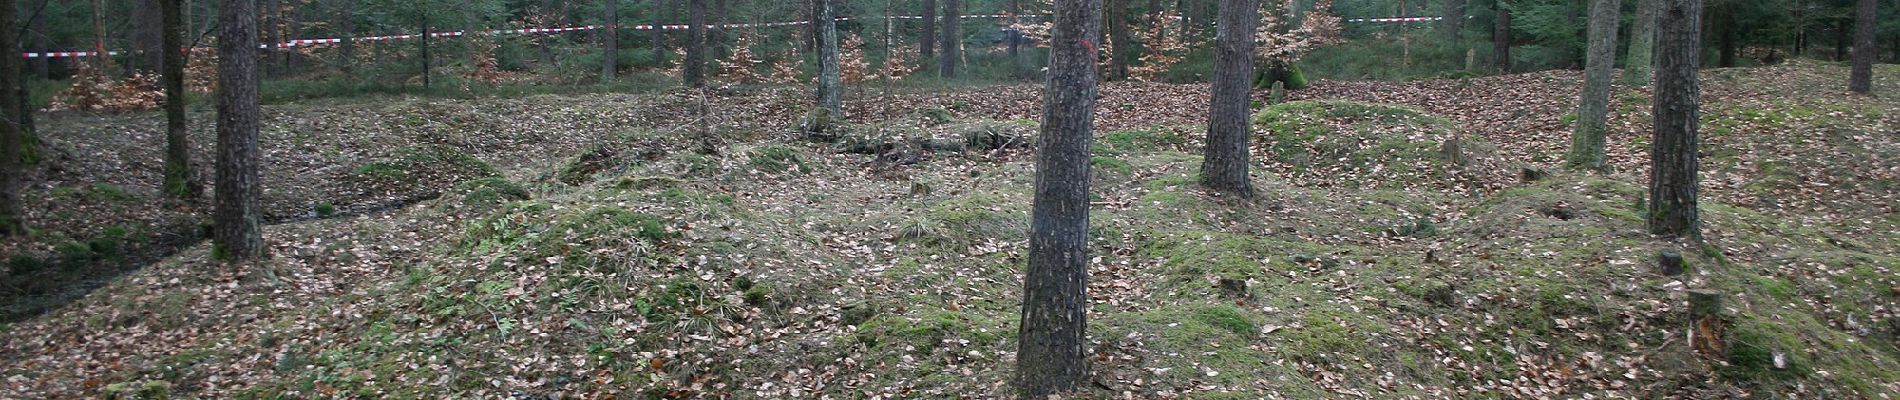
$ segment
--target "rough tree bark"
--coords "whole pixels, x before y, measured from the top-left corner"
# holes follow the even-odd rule
[[[843,113],[841,95],[842,79],[838,44],[839,40],[836,28],[832,0],[815,0],[814,8],[818,10],[819,76],[817,87],[817,105],[825,110],[828,120],[842,119]]]
[[[689,10],[688,35],[688,43],[682,69],[682,75],[685,85],[696,88],[704,86],[705,41],[706,23],[706,0],[688,0]]]
[[[197,199],[202,193],[201,186],[192,177],[189,158],[190,150],[187,133],[185,80],[183,76],[187,60],[184,49],[187,45],[183,38],[184,19],[182,13],[182,0],[159,0],[162,17],[161,49],[162,57],[162,77],[165,94],[164,111],[167,120],[163,191],[166,196],[189,200]]]
[[[959,29],[961,24],[960,17],[961,8],[959,0],[942,0],[943,8],[941,24],[941,33],[939,70],[939,75],[944,78],[955,78],[957,74],[957,65],[960,60],[961,40]]]
[[[1493,35],[1494,55],[1494,62],[1498,71],[1506,73],[1510,72],[1512,63],[1510,52],[1512,41],[1511,14],[1509,2],[1505,0],[1498,0],[1495,12],[1496,18]]]
[[[25,233],[20,191],[24,173],[21,159],[23,136],[19,120],[21,109],[21,97],[12,95],[0,95],[0,236],[17,236]],[[0,0],[0,48],[9,51],[19,48],[16,25],[18,17],[15,0]],[[20,93],[23,57],[0,57],[0,93]]]
[[[1876,0],[1858,0],[1854,40],[1853,57],[1849,88],[1851,92],[1862,94],[1871,94],[1872,67],[1876,57],[1875,43],[1874,39],[1876,28]]]
[[[664,66],[666,62],[666,47],[665,43],[664,30],[659,28],[663,23],[664,0],[652,0],[649,12],[651,13],[651,27],[649,39],[649,43],[652,48],[654,66]]]
[[[1647,224],[1652,234],[1680,237],[1700,237],[1697,206],[1698,170],[1697,150],[1700,98],[1698,76],[1701,54],[1701,18],[1703,10],[1702,0],[1662,0],[1659,12],[1656,53],[1658,59],[1653,103],[1654,129],[1652,144]]]
[[[1100,35],[1102,0],[1056,0],[1051,42],[1052,55],[1047,75],[1040,134],[1028,264],[1024,282],[1023,309],[1019,326],[1016,389],[1023,399],[1043,399],[1050,395],[1072,391],[1084,380],[1086,364],[1084,358],[1087,298],[1087,252],[1090,168],[1089,161],[1097,84],[1095,68],[1099,46],[1091,41]]]
[[[1465,0],[1444,0],[1441,14],[1442,18],[1439,25],[1441,37],[1447,43],[1456,43],[1458,40],[1463,27],[1463,23],[1465,12]]]
[[[1648,86],[1652,80],[1651,73],[1654,66],[1653,48],[1655,40],[1656,14],[1658,0],[1633,0],[1637,2],[1635,24],[1632,29],[1626,59],[1626,65],[1622,75],[1622,81],[1625,85],[1638,86]]]
[[[1219,20],[1215,46],[1215,61],[1206,148],[1201,173],[1201,182],[1210,189],[1244,198],[1252,197],[1253,190],[1249,176],[1249,116],[1255,47],[1254,38],[1255,26],[1260,20],[1257,0],[1220,0]]]
[[[930,60],[935,57],[935,45],[937,41],[936,28],[936,0],[923,0],[921,4],[922,12],[921,18],[922,22],[922,30],[919,42],[919,53],[923,64],[928,65]]]
[[[1605,135],[1612,76],[1615,62],[1616,38],[1621,11],[1621,0],[1593,0],[1591,6],[1588,33],[1588,41],[1585,79],[1569,151],[1566,157],[1566,166],[1572,169],[1583,169],[1605,171],[1607,167],[1605,156]]]
[[[617,6],[618,0],[604,0],[604,28],[601,32],[602,41],[603,61],[601,80],[608,83],[613,81],[617,72],[618,42],[618,27]]]
[[[258,55],[258,31],[255,0],[225,0],[220,6],[219,65],[217,104],[217,153],[214,218],[214,254],[226,261],[242,261],[262,258],[266,252],[261,236],[259,207],[257,201],[261,193],[258,171],[259,155],[256,138],[259,126],[258,83],[257,69]]]

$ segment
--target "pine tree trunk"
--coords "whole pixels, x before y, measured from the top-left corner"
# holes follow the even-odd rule
[[[1836,41],[1835,52],[1833,60],[1838,62],[1847,60],[1850,40],[1851,39],[1850,30],[1850,24],[1851,20],[1846,18],[1838,18],[1835,31],[1836,35]]]
[[[649,41],[652,48],[654,64],[656,66],[664,66],[666,63],[666,46],[665,42],[664,31],[661,27],[663,20],[664,0],[652,0],[651,11],[651,27]]]
[[[1457,43],[1462,30],[1465,13],[1465,0],[1444,0],[1442,4],[1443,8],[1440,22],[1441,38],[1447,43]]]
[[[46,2],[53,0],[42,0],[40,7],[35,8],[39,11],[34,13],[29,23],[35,51],[45,53],[51,49],[50,37],[48,33]],[[51,58],[42,56],[34,59],[32,64],[34,75],[43,80],[51,79],[50,70]]]
[[[1095,67],[1099,46],[1090,42],[1100,34],[1102,9],[1100,0],[1056,0],[1051,43],[1052,56],[1048,70],[1040,135],[1028,262],[1024,284],[1023,309],[1019,326],[1016,387],[1023,399],[1043,399],[1049,395],[1074,391],[1084,379],[1086,366],[1084,356],[1087,298],[1090,150],[1097,85]]]
[[[1617,26],[1620,19],[1621,0],[1594,0],[1591,5],[1585,78],[1570,150],[1566,158],[1566,166],[1573,169],[1585,169],[1599,171],[1607,170],[1605,155],[1605,134],[1611,85],[1615,58]]]
[[[724,27],[728,22],[726,15],[728,11],[727,0],[715,0],[713,8],[713,19],[708,38],[712,48],[713,60],[724,60],[730,57],[728,30]]]
[[[1130,15],[1129,4],[1132,0],[1106,0],[1110,3],[1106,12],[1108,16],[1108,28],[1111,43],[1110,66],[1103,79],[1110,80],[1126,80],[1129,76],[1129,63],[1135,49],[1133,36],[1129,24]]]
[[[421,76],[423,87],[428,89],[431,85],[431,70],[433,65],[433,61],[431,51],[432,33],[430,24],[426,16],[422,18],[421,36],[419,41],[420,51],[421,70],[422,70]]]
[[[467,70],[473,71],[481,62],[481,45],[478,41],[482,33],[481,14],[477,0],[464,0],[463,20],[461,40],[465,47],[465,61]],[[615,24],[617,25],[617,18]]]
[[[355,54],[356,49],[354,36],[356,35],[355,22],[353,13],[355,0],[339,0],[338,35],[341,39],[340,48],[341,61],[338,66],[345,75],[351,75],[356,61]]]
[[[1653,50],[1655,41],[1656,15],[1659,0],[1635,0],[1637,4],[1637,14],[1626,56],[1626,65],[1622,75],[1622,81],[1625,85],[1636,86],[1648,86],[1652,79],[1651,72],[1654,66]]]
[[[163,192],[166,196],[189,200],[197,199],[201,194],[201,188],[192,177],[189,156],[190,150],[187,133],[185,80],[183,75],[186,63],[183,34],[182,0],[159,0],[162,11],[162,38],[161,42],[163,87],[165,92],[164,112],[167,118]]]
[[[842,81],[837,31],[832,0],[814,0],[814,8],[818,10],[819,76],[817,87],[817,106],[824,108],[828,114],[826,120],[838,120],[844,118],[841,95]]]
[[[1023,35],[1018,31],[1012,29],[1007,34],[1007,53],[1013,61],[1019,60],[1020,50]],[[1020,0],[1008,0],[1006,4],[1006,13],[1012,16],[1012,22],[1020,21],[1020,16],[1022,12],[1020,5]],[[1150,0],[1151,2],[1156,0]]]
[[[704,78],[706,19],[706,0],[688,0],[689,8],[688,41],[682,74],[684,82],[687,86],[696,88],[704,86]]]
[[[300,2],[291,5],[285,29],[281,39],[285,42],[290,42],[302,36],[302,18],[303,8]],[[297,59],[300,55],[297,46],[293,45],[285,49],[281,54],[281,71],[288,76],[295,76],[298,72]]]
[[[1512,61],[1510,54],[1512,42],[1511,13],[1509,9],[1509,2],[1505,0],[1499,0],[1496,9],[1496,21],[1493,34],[1494,56],[1495,65],[1499,72],[1507,73],[1511,71]]]
[[[1661,0],[1662,6],[1658,11],[1656,54],[1658,59],[1653,103],[1654,133],[1652,148],[1647,225],[1652,234],[1680,237],[1700,237],[1697,204],[1698,177],[1697,140],[1700,111],[1698,72],[1702,53],[1700,46],[1701,32],[1702,0]]]
[[[942,0],[943,8],[941,27],[941,46],[939,68],[939,75],[944,78],[955,78],[957,74],[957,64],[960,59],[960,13],[961,9],[959,0]]]
[[[1722,68],[1731,68],[1737,66],[1738,58],[1738,40],[1737,23],[1733,6],[1725,3],[1717,3],[1725,5],[1717,7],[1714,13],[1714,28],[1718,30],[1719,60],[1718,66]]]
[[[1876,0],[1858,0],[1852,67],[1851,71],[1849,88],[1851,92],[1862,94],[1871,94],[1872,67],[1875,61],[1876,55],[1875,42],[1874,38],[1876,29]]]
[[[618,0],[605,0],[604,5],[603,27],[601,32],[602,48],[602,71],[601,80],[605,83],[612,83],[617,73],[618,42],[618,25],[617,6]]]
[[[265,254],[261,233],[258,199],[261,193],[258,170],[260,158],[257,142],[259,119],[257,64],[258,60],[258,31],[255,0],[227,0],[221,3],[219,24],[222,30],[217,44],[220,56],[217,101],[218,125],[214,221],[214,255],[226,261],[242,261],[262,258]]]
[[[282,2],[286,0],[262,0],[268,2],[268,13],[264,16],[264,20],[260,26],[262,39],[269,50],[260,54],[263,58],[258,62],[263,71],[266,78],[282,77],[283,71],[279,70],[275,61],[276,56],[282,52],[281,41],[281,30]]]
[[[25,233],[24,216],[20,192],[24,174],[21,157],[24,141],[22,129],[19,122],[22,96],[0,95],[0,130],[0,237],[21,235]],[[18,18],[15,0],[0,0],[0,48],[9,51],[19,48],[16,25]],[[23,58],[15,56],[0,57],[0,94],[21,93],[21,74]]]
[[[937,41],[936,28],[936,0],[923,0],[921,4],[922,8],[922,30],[919,42],[920,62],[926,65],[935,57],[935,45]]]
[[[1249,121],[1255,45],[1254,38],[1255,26],[1259,21],[1257,0],[1220,0],[1219,20],[1215,48],[1215,57],[1206,150],[1201,172],[1201,182],[1210,189],[1246,198],[1253,196],[1253,190],[1249,175],[1250,154],[1249,145]]]
[[[133,5],[128,28],[126,32],[134,54],[125,59],[130,70],[149,73],[158,71],[161,64],[161,44],[159,43],[161,22],[160,0],[137,0]]]

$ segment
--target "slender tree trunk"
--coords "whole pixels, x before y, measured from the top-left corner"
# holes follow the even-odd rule
[[[263,258],[266,250],[262,241],[258,200],[261,190],[258,171],[260,163],[257,136],[259,128],[258,81],[257,73],[258,45],[255,0],[225,0],[220,6],[219,65],[217,105],[218,132],[214,219],[214,254],[225,261],[242,261]]]
[[[1658,60],[1653,101],[1654,135],[1652,149],[1647,224],[1652,234],[1680,237],[1700,237],[1697,203],[1698,179],[1697,139],[1700,110],[1698,72],[1701,56],[1701,25],[1699,19],[1703,14],[1702,0],[1662,0],[1663,6],[1659,11],[1656,51]]]
[[[554,39],[559,36],[554,35],[545,35],[538,40],[541,54],[541,64],[550,66],[554,64]],[[556,5],[556,0],[547,0],[542,3],[543,12],[552,13],[565,17],[565,10],[560,10]],[[564,20],[556,24],[560,26],[565,26]]]
[[[1733,6],[1722,3],[1717,3],[1726,5],[1716,7],[1715,16],[1715,27],[1718,31],[1719,49],[1719,67],[1728,68],[1737,66],[1738,58],[1738,34],[1736,28],[1737,23]]]
[[[41,6],[35,8],[40,11],[33,14],[29,23],[34,51],[44,53],[51,49],[50,37],[48,31],[45,3],[52,0],[41,0]],[[51,57],[42,57],[34,58],[32,65],[34,74],[42,80],[51,79],[50,72]]]
[[[265,58],[259,62],[267,78],[275,78],[282,77],[285,72],[280,69],[276,60],[277,56],[283,52],[281,31],[282,4],[284,0],[263,0],[268,2],[268,13],[264,18],[262,26],[262,38],[270,50],[261,55]]]
[[[96,65],[95,69],[100,73],[106,73],[111,59],[107,50],[105,43],[106,32],[104,26],[104,6],[102,0],[93,0],[92,5],[92,15],[94,31],[94,51],[98,53],[98,57],[93,57]]]
[[[730,55],[728,31],[725,26],[728,22],[727,15],[728,11],[727,0],[715,0],[712,25],[708,39],[712,46],[713,58],[717,60],[726,60]]]
[[[1605,135],[1612,76],[1615,58],[1617,26],[1620,19],[1621,0],[1594,0],[1591,5],[1585,79],[1578,111],[1578,117],[1573,133],[1571,147],[1566,158],[1566,166],[1573,169],[1607,170],[1605,155]]]
[[[1135,48],[1129,23],[1130,16],[1129,5],[1133,0],[1107,0],[1108,28],[1111,44],[1110,65],[1105,74],[1104,80],[1127,80],[1129,75],[1129,62]]]
[[[705,41],[706,27],[706,0],[688,0],[689,8],[688,43],[682,76],[687,86],[696,88],[704,86]]]
[[[651,11],[651,24],[650,37],[649,41],[652,47],[654,66],[664,66],[666,63],[666,49],[664,31],[661,27],[663,23],[664,0],[652,0]]]
[[[1219,15],[1206,150],[1201,171],[1201,182],[1210,189],[1244,198],[1252,197],[1253,191],[1249,174],[1250,157],[1249,140],[1249,117],[1255,46],[1254,39],[1255,26],[1259,21],[1257,0],[1220,0]]]
[[[422,73],[421,77],[424,89],[431,87],[431,70],[433,65],[433,61],[431,53],[432,32],[430,23],[425,16],[422,20],[421,38],[419,42],[420,50]]]
[[[1838,62],[1847,60],[1850,40],[1850,24],[1851,20],[1846,18],[1838,18],[1836,24],[1836,45],[1833,60]]]
[[[826,120],[836,120],[844,118],[841,93],[842,83],[839,51],[838,44],[839,40],[835,21],[832,0],[815,0],[814,8],[818,10],[819,76],[817,87],[817,106],[824,108],[828,114]]]
[[[601,78],[603,83],[611,83],[615,78],[617,71],[617,59],[619,52],[617,40],[618,34],[617,0],[604,0],[604,28],[601,32],[602,48],[602,58],[603,66]],[[658,31],[657,25],[654,31]]]
[[[1876,0],[1858,0],[1854,49],[1849,88],[1851,92],[1862,94],[1871,94],[1872,67],[1876,57],[1875,38],[1876,24]]]
[[[1637,4],[1637,11],[1636,18],[1627,52],[1626,65],[1622,75],[1622,80],[1625,85],[1636,86],[1646,86],[1652,81],[1651,72],[1654,66],[1653,48],[1655,40],[1656,12],[1659,0],[1635,0]]]
[[[1507,73],[1511,71],[1512,63],[1510,52],[1512,41],[1511,12],[1509,8],[1509,2],[1505,0],[1499,0],[1496,9],[1496,21],[1493,34],[1494,56],[1496,67],[1500,72]]]
[[[928,65],[929,61],[935,57],[935,44],[937,43],[936,14],[936,0],[923,0],[921,4],[923,11],[921,17],[923,23],[921,37],[919,41],[920,61],[924,64]]]
[[[942,0],[943,8],[941,27],[941,45],[939,69],[940,76],[944,78],[955,78],[957,74],[957,66],[960,56],[961,39],[959,29],[961,24],[960,17],[961,8],[959,0]]]
[[[1007,33],[1006,39],[1007,43],[1008,54],[1013,61],[1018,60],[1020,53],[1020,44],[1023,36],[1020,31],[1012,30]],[[1020,4],[1020,0],[1008,0],[1006,4],[1006,13],[1011,15],[1011,22],[1019,22],[1022,11]]]
[[[183,76],[186,64],[183,34],[182,0],[160,0],[162,11],[162,37],[161,52],[163,56],[162,76],[165,95],[164,111],[167,119],[165,164],[163,190],[167,196],[189,200],[198,198],[201,194],[201,187],[192,179],[189,158],[189,145],[187,132],[185,80]]]
[[[1022,399],[1037,399],[1076,390],[1084,379],[1086,368],[1084,357],[1088,274],[1089,162],[1097,83],[1095,68],[1099,47],[1091,42],[1101,31],[1101,0],[1056,0],[1051,43],[1052,56],[1047,75],[1040,135],[1028,262],[1024,284],[1023,309],[1019,326],[1016,387]]]
[[[1442,4],[1443,8],[1442,14],[1442,18],[1439,25],[1441,37],[1446,43],[1457,43],[1462,30],[1465,13],[1465,0],[1444,0]]]
[[[802,2],[806,9],[809,23],[805,25],[807,32],[804,38],[804,50],[808,52],[816,51],[819,44],[819,21],[818,23],[819,13],[815,1],[806,1]]]
[[[464,0],[463,20],[461,41],[466,48],[465,61],[469,70],[474,70],[481,62],[482,51],[479,39],[482,35],[481,11],[478,0]],[[613,23],[617,27],[617,18]]]
[[[22,127],[19,123],[22,109],[20,96],[0,95],[0,237],[21,235],[25,233],[24,215],[20,192],[24,176],[23,163],[21,159],[24,141]],[[15,0],[0,0],[0,50],[10,52],[20,49],[16,26],[18,18]],[[14,55],[0,57],[0,93],[21,93],[21,74],[23,59]]]
[[[159,0],[136,0],[133,5],[130,23],[125,32],[132,47],[132,54],[125,59],[130,70],[148,73],[157,72],[161,63],[160,46],[159,42],[161,22]]]
[[[346,75],[351,75],[354,69],[356,45],[354,37],[356,34],[353,7],[356,0],[339,0],[338,34],[341,39],[340,48],[341,61],[339,65],[341,71]]]

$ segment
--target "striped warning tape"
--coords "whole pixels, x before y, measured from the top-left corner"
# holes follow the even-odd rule
[[[1369,19],[1363,18],[1345,20],[1348,22],[1421,22],[1442,20],[1442,17],[1406,17],[1404,18],[1373,18]]]

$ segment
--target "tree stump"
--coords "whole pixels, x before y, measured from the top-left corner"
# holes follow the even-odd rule
[[[1671,248],[1662,250],[1659,255],[1658,260],[1660,272],[1666,276],[1677,276],[1682,274],[1684,270],[1684,261],[1680,250]]]
[[[1723,307],[1721,293],[1713,290],[1689,290],[1689,294],[1691,330],[1689,342],[1694,349],[1705,356],[1720,357],[1726,354],[1724,341],[1725,323],[1721,315]]]

